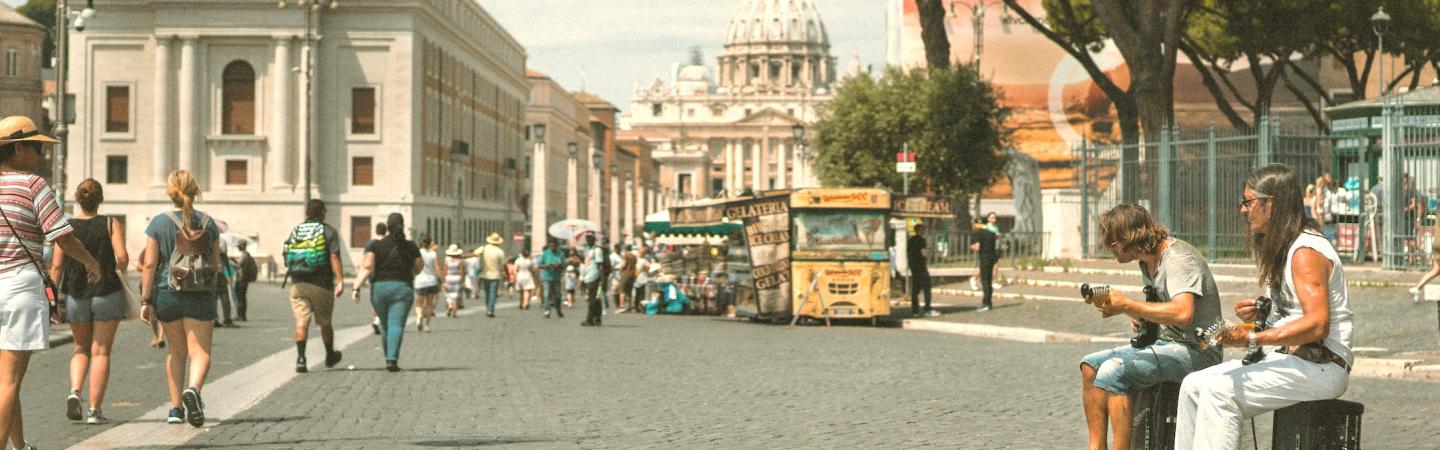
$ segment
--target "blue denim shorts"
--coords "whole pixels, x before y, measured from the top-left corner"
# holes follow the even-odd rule
[[[156,318],[163,323],[171,322],[185,318],[203,321],[214,321],[217,316],[217,306],[216,295],[211,292],[174,292],[167,289],[157,289],[154,308]]]
[[[1126,345],[1093,353],[1083,358],[1081,364],[1088,365],[1096,369],[1095,386],[1109,392],[1120,395],[1130,395],[1162,382],[1179,382],[1192,372],[1217,364],[1220,358],[1210,351],[1201,350],[1168,340],[1160,340],[1151,346],[1139,349]]]
[[[94,297],[77,298],[67,295],[66,304],[66,318],[69,323],[91,323],[97,321],[119,321],[124,319],[126,304],[126,299],[123,290],[117,290],[107,295]]]

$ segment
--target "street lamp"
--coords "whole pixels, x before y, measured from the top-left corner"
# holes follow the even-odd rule
[[[59,143],[56,148],[52,169],[55,183],[54,189],[59,197],[64,199],[66,192],[65,161],[68,150],[68,123],[66,81],[69,56],[68,47],[68,39],[69,29],[73,27],[78,32],[83,32],[87,26],[87,22],[97,16],[93,6],[93,0],[86,0],[86,7],[79,11],[72,11],[65,0],[59,0],[56,5],[59,32],[55,34],[57,59],[56,76],[56,95],[54,105],[56,127],[54,132]]]
[[[571,158],[576,158],[578,154],[578,145],[574,142],[569,142],[567,146],[568,153]]]
[[[1383,59],[1384,55],[1383,39],[1385,34],[1388,33],[1391,21],[1391,17],[1383,11],[1383,6],[1380,6],[1375,14],[1370,19],[1374,33],[1376,34],[1378,40],[1377,61]],[[1379,65],[1380,95],[1384,96],[1388,90],[1388,84],[1384,74],[1385,67],[1382,61]]]
[[[312,175],[313,157],[316,147],[314,140],[315,110],[314,68],[316,64],[317,43],[323,38],[320,32],[320,16],[326,9],[333,10],[338,9],[340,0],[277,0],[277,8],[286,9],[292,1],[296,7],[303,8],[305,12],[305,25],[306,53],[302,70],[305,81],[306,116],[305,121],[305,135],[306,151],[304,163],[304,200],[307,204],[312,196],[313,177]]]
[[[958,12],[960,5],[968,8],[971,14],[974,39],[973,62],[974,66],[978,71],[981,55],[983,51],[983,41],[984,35],[983,20],[987,7],[1004,6],[1002,13],[1001,22],[1004,32],[1009,33],[1009,24],[1014,20],[1008,10],[1008,6],[1004,5],[1003,1],[996,0],[984,1],[986,0],[964,1],[955,0],[951,2],[950,18],[959,18]]]
[[[546,125],[542,124],[535,124],[531,127],[537,142],[544,143],[545,134],[546,130]]]

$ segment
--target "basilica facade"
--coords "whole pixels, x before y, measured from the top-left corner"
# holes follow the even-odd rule
[[[812,168],[814,152],[807,144],[806,126],[817,121],[817,106],[831,99],[837,79],[835,60],[830,54],[830,44],[822,18],[811,0],[742,0],[725,31],[723,51],[714,69],[705,65],[699,49],[694,49],[688,65],[674,65],[669,82],[660,78],[637,88],[626,120],[627,135],[644,139],[654,146],[653,158],[661,163],[663,184],[673,187],[679,200],[736,195],[747,190],[757,191],[818,185]]]

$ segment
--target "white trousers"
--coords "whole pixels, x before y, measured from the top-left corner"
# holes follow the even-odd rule
[[[1349,373],[1334,363],[1317,364],[1269,349],[1263,361],[1244,366],[1239,359],[1226,362],[1190,374],[1183,380],[1178,403],[1175,449],[1179,450],[1202,449],[1238,449],[1243,419],[1303,402],[1338,398],[1348,387]]]

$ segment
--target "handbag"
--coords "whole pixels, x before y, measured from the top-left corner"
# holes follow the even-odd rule
[[[22,242],[21,248],[25,251],[27,257],[37,270],[41,278],[49,307],[49,313],[53,315],[56,308],[59,295],[58,288],[47,272],[42,267],[26,245]],[[0,216],[11,230],[14,236],[19,239],[18,232],[6,215],[1,207],[0,209]]]

